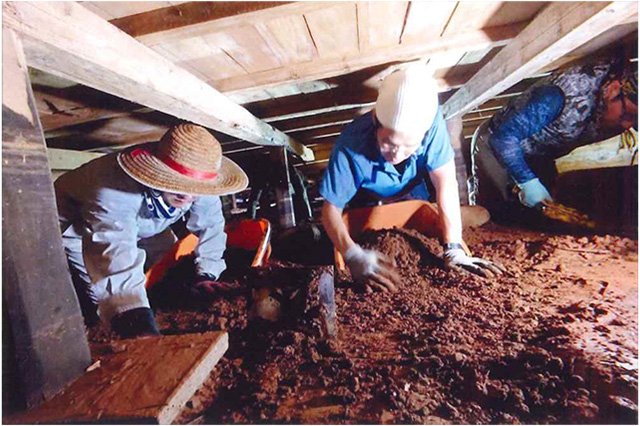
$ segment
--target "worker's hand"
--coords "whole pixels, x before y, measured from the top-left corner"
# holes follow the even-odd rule
[[[520,191],[518,195],[521,203],[526,206],[532,208],[536,207],[546,200],[552,202],[552,198],[548,191],[538,178],[536,178],[518,185]]]
[[[355,283],[363,286],[367,289],[373,289],[385,292],[389,291],[395,292],[400,281],[400,277],[395,270],[395,264],[389,259],[381,253],[371,250],[366,250],[356,244],[349,248],[344,255],[345,262],[349,268]]]
[[[480,258],[468,256],[463,248],[451,248],[445,250],[444,257],[445,267],[448,269],[463,269],[474,274],[484,277],[493,277],[497,275],[500,275],[507,270],[501,265]]]
[[[191,292],[197,295],[212,295],[224,293],[229,293],[237,290],[240,288],[238,284],[219,281],[214,276],[206,274],[202,274],[197,276],[190,288]]]

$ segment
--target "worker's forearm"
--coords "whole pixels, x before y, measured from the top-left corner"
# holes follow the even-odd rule
[[[458,243],[462,242],[462,230],[460,206],[457,185],[452,185],[437,195],[439,213],[443,235],[443,243]]]
[[[431,178],[436,190],[436,195],[443,240],[444,243],[462,243],[462,231],[461,216],[457,182],[454,163],[452,159],[450,162],[431,173]]]
[[[352,240],[342,219],[342,209],[339,208],[330,203],[325,201],[322,210],[322,222],[326,231],[334,246],[340,253],[344,254],[349,248],[356,243]]]

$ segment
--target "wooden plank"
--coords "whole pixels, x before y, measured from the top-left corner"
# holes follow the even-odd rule
[[[231,135],[257,144],[285,146],[305,159],[311,159],[311,154],[304,146],[260,120],[201,80],[120,31],[94,14],[74,3],[42,2],[4,2],[3,7],[5,27],[14,29],[23,36],[27,56],[33,66],[166,113]],[[121,60],[124,51],[128,61]]]
[[[451,117],[469,110],[535,72],[610,28],[633,13],[637,7],[634,2],[617,2],[551,3],[507,46],[503,49],[466,84],[455,93],[444,105],[445,117]]]
[[[187,402],[207,378],[228,347],[228,334],[224,332],[206,332],[208,333],[164,336],[137,339],[123,340],[124,351],[117,353],[101,362],[99,367],[85,374],[54,398],[37,409],[16,418],[17,422],[30,423],[98,423],[118,423],[123,422],[169,424],[174,420]]]
[[[630,141],[635,139],[635,143],[629,144],[629,148],[625,147],[622,141],[623,136],[619,135],[600,142],[579,147],[575,149],[568,154],[555,160],[556,168],[560,174],[579,170],[633,166],[638,164],[637,139],[637,132],[630,128],[630,136],[625,136]]]
[[[337,56],[315,60],[310,62],[293,64],[272,70],[218,80],[210,82],[219,90],[226,93],[250,88],[257,89],[285,83],[324,79],[395,61],[409,61],[423,58],[447,50],[465,47],[469,50],[477,50],[492,46],[499,46],[505,44],[519,33],[525,24],[511,25],[467,32],[430,40],[415,40],[411,43],[404,43],[400,45],[374,49]],[[315,41],[315,32],[312,33]]]
[[[400,39],[404,28],[405,20],[407,13],[408,2],[400,1],[393,2],[357,2],[357,14],[358,26],[359,48],[362,51],[377,47],[396,45],[400,43]]]
[[[267,44],[258,31],[253,26],[245,25],[240,25],[222,32],[218,32],[201,37],[210,45],[216,46],[221,49],[226,53],[248,73],[254,73],[279,67],[282,65]]]
[[[317,51],[312,39],[304,17],[300,14],[295,16],[285,16],[273,19],[263,23],[257,23],[256,27],[266,40],[273,40],[270,45],[274,51],[278,52],[280,58],[283,64],[295,62],[302,62],[311,60],[317,56]]]
[[[441,35],[447,35],[459,33],[461,31],[466,31],[474,29],[479,29],[484,27],[488,27],[487,22],[501,7],[504,2],[498,1],[484,1],[480,2],[460,1],[450,17],[448,22]],[[517,20],[510,20],[507,23],[517,22]]]
[[[203,2],[198,1],[184,3],[156,9],[147,12],[112,20],[111,23],[133,37],[159,32],[166,31],[200,23],[243,15],[248,13],[283,5],[290,2]]]
[[[410,3],[406,23],[401,40],[403,44],[411,44],[416,40],[426,40],[439,38],[442,34],[444,29],[457,5],[457,2],[451,1],[440,1],[418,2],[415,1]]]
[[[82,5],[89,8],[89,9],[102,11],[101,16],[106,19],[115,19],[131,15],[136,15],[142,13],[148,12],[155,9],[164,8],[170,6],[172,2],[166,1],[112,1],[95,1],[93,2],[81,2]]]
[[[78,377],[89,364],[91,359],[82,317],[70,276],[62,244],[52,181],[47,160],[46,149],[28,77],[27,66],[18,36],[12,30],[3,27],[2,190],[2,276],[4,320],[3,341],[3,354],[6,362],[14,365],[17,371],[12,371],[3,387],[18,395],[23,404],[32,407],[55,394],[69,382]],[[3,407],[7,413],[14,407]]]
[[[315,11],[308,12],[304,15],[312,38],[315,44],[319,57],[324,58],[331,58],[350,54],[354,54],[358,52],[358,33],[356,9],[355,5],[349,2]]]
[[[269,20],[287,16],[301,15],[310,11],[319,10],[341,4],[341,2],[317,2],[282,2],[278,5],[236,15],[231,14],[221,18],[216,18],[214,15],[211,19],[202,22],[154,32],[135,37],[141,42],[149,46],[178,40],[193,37],[224,31],[239,25],[252,25],[259,23],[268,22]],[[199,2],[192,2],[195,3],[193,7],[197,8]]]
[[[88,152],[70,150],[51,148],[47,148],[47,155],[49,162],[49,167],[53,170],[73,170],[88,162],[100,157],[105,154]]]

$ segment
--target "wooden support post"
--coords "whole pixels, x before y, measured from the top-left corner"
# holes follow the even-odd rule
[[[462,117],[458,116],[451,119],[447,120],[447,127],[450,137],[452,146],[454,150],[454,158],[456,170],[456,176],[458,184],[460,205],[469,205],[468,195],[469,197],[468,184],[468,180],[467,165],[469,160],[468,156],[469,152],[469,142],[464,140],[463,132]]]
[[[279,215],[279,220],[280,226],[284,229],[292,228],[296,226],[296,222],[292,194],[292,186],[289,171],[288,158],[286,150],[281,148],[273,148],[270,154],[274,164],[278,171],[279,175],[278,183],[275,189],[276,195],[276,199]]]
[[[11,344],[2,361],[17,366],[17,383],[2,383],[6,392],[19,393],[25,406],[34,406],[58,392],[68,383],[78,377],[90,363],[91,359],[79,306],[71,281],[60,235],[54,193],[43,135],[28,77],[27,68],[20,40],[14,31],[3,29],[3,70],[2,187],[3,191],[2,234],[3,253],[2,258],[3,302],[8,322],[4,324],[3,345]]]

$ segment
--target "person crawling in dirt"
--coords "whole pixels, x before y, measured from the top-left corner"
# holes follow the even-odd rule
[[[444,256],[446,268],[460,268],[484,276],[502,273],[501,269],[490,261],[468,256],[462,246],[462,226],[453,150],[445,122],[439,106],[435,82],[426,73],[425,67],[412,67],[391,73],[382,83],[374,110],[356,119],[344,128],[335,144],[319,190],[323,199],[322,220],[330,239],[343,256],[355,282],[369,288],[385,291],[395,291],[399,277],[390,261],[381,253],[364,249],[353,241],[341,218],[343,209],[376,205],[410,199],[429,200],[429,192],[424,180],[427,174],[435,188],[437,204],[443,232]]]
[[[554,159],[563,156],[577,147],[601,141],[622,133],[633,127],[637,129],[638,118],[637,99],[637,65],[622,54],[562,68],[541,80],[523,92],[476,130],[471,144],[472,166],[472,198],[481,205],[490,208],[492,215],[499,219],[508,219],[518,215],[513,213],[518,210],[524,215],[529,215],[525,208],[520,207],[513,193],[517,192],[520,203],[529,208],[542,209],[545,202],[554,201],[548,189],[556,176]],[[636,135],[629,131],[621,136],[622,143],[628,135],[629,144],[621,143],[620,148],[637,149]]]
[[[200,238],[194,253],[197,275],[192,291],[207,292],[222,284],[216,281],[226,267],[223,257],[226,241],[220,195],[236,193],[248,187],[248,178],[241,168],[223,155],[219,142],[203,127],[190,124],[182,124],[169,129],[159,142],[138,145],[118,153],[110,154],[92,161],[56,180],[55,189],[63,243],[86,323],[92,325],[103,319],[122,338],[160,334],[145,289],[145,260],[155,260],[177,240],[169,226],[189,213],[186,228]]]

